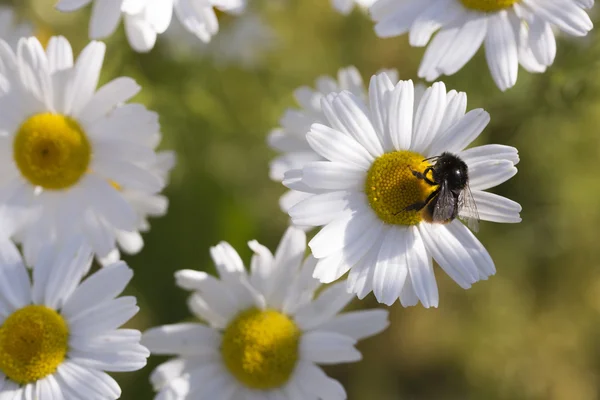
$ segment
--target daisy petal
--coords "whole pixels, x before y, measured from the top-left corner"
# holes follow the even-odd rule
[[[523,208],[517,203],[504,197],[492,193],[476,190],[472,193],[476,204],[480,219],[494,222],[505,223],[516,223],[521,222],[521,218],[519,214]]]
[[[359,361],[362,357],[360,353],[354,347],[356,341],[350,337],[339,333],[329,332],[314,331],[306,333],[302,336],[300,346],[300,352],[302,359],[321,364],[330,364]]]
[[[427,252],[422,238],[416,226],[409,228],[408,242],[412,249],[406,253],[408,270],[411,278],[413,288],[416,295],[425,308],[438,307],[439,296],[431,259]]]
[[[201,355],[214,353],[219,346],[220,334],[215,330],[198,323],[179,323],[181,324],[166,325],[155,328],[151,328],[144,333],[142,339],[142,344],[150,349],[151,353],[158,354]]]
[[[385,310],[362,310],[360,311],[355,311],[342,314],[335,317],[329,321],[319,326],[320,331],[336,332],[351,337],[356,340],[360,340],[377,334],[386,329],[389,324],[388,317],[388,312]]]

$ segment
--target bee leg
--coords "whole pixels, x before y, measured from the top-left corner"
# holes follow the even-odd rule
[[[431,167],[427,167],[423,173],[422,173],[418,171],[411,169],[412,174],[417,178],[423,180],[428,184],[432,186],[437,185],[437,183],[431,180],[427,177],[427,173],[428,173],[434,169]]]
[[[401,212],[404,211],[419,211],[425,207],[435,196],[439,194],[440,190],[441,189],[436,189],[438,190],[433,191],[426,199],[425,201],[416,203],[413,204],[404,208]],[[399,212],[395,214],[394,215],[400,214],[399,213]]]

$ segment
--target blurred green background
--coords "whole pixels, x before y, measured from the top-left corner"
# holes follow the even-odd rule
[[[523,204],[523,223],[516,225],[483,223],[479,236],[496,262],[498,274],[464,292],[439,269],[440,309],[390,307],[392,325],[385,333],[360,343],[364,361],[325,369],[346,386],[350,400],[509,399],[587,400],[600,398],[600,68],[600,47],[594,32],[583,40],[561,39],[555,64],[545,75],[531,75],[522,70],[516,87],[503,94],[493,85],[482,52],[455,76],[443,78],[449,88],[468,92],[470,108],[486,108],[493,118],[479,142],[513,145],[520,150],[519,174],[496,191]],[[251,0],[251,5],[277,33],[276,47],[253,69],[217,63],[208,55],[198,56],[191,37],[161,37],[150,54],[135,54],[126,43],[122,28],[109,39],[103,82],[119,76],[133,76],[144,88],[136,99],[159,113],[164,137],[162,148],[175,150],[179,159],[166,193],[170,200],[169,214],[153,221],[142,253],[126,259],[136,273],[128,292],[137,296],[141,311],[129,325],[143,330],[157,324],[174,323],[190,317],[185,302],[187,294],[174,286],[173,272],[185,268],[213,271],[207,249],[221,240],[228,240],[248,262],[250,254],[245,242],[254,238],[274,249],[288,221],[277,205],[284,188],[268,179],[268,162],[274,157],[264,140],[287,107],[296,107],[291,92],[300,85],[312,85],[319,74],[335,75],[340,67],[356,64],[365,79],[381,68],[398,68],[401,78],[414,78],[424,49],[409,48],[406,37],[378,40],[367,15],[357,9],[347,18],[334,12],[328,0]],[[86,44],[90,8],[64,15],[53,10],[54,0],[16,0],[1,2],[14,5],[23,19],[35,21],[39,37],[64,34],[78,51]],[[135,373],[115,374],[123,389],[123,400],[153,398],[148,373],[165,358],[152,357],[146,369]],[[236,18],[220,14],[222,28],[240,22]],[[377,307],[372,295],[353,307]]]

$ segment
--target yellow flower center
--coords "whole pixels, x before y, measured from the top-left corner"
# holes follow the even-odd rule
[[[384,154],[376,159],[368,172],[365,189],[370,205],[380,219],[385,223],[397,225],[417,225],[422,219],[420,211],[405,209],[410,206],[425,201],[429,195],[438,187],[430,185],[422,179],[418,179],[413,173],[414,171],[423,173],[427,167],[431,166],[430,162],[424,161],[425,157],[420,154],[409,151],[398,151]],[[431,174],[427,175],[431,180]]]
[[[492,12],[499,11],[503,9],[508,8],[521,0],[461,0],[464,6],[470,9],[485,12]]]
[[[23,123],[16,134],[13,145],[13,154],[15,162],[21,173],[32,185],[39,186],[45,189],[58,190],[67,188],[77,183],[82,176],[88,169],[92,153],[90,144],[84,132],[78,123],[70,117],[48,113],[33,115]]]
[[[224,332],[221,351],[224,362],[231,374],[248,387],[255,389],[270,389],[279,387],[287,382],[291,376],[297,363],[299,342],[301,332],[293,321],[283,314],[273,310],[262,311],[252,308],[239,314],[228,326]]]
[[[56,311],[41,305],[31,305],[20,309],[9,316],[0,327],[0,370],[12,381],[21,384],[31,383],[43,378],[55,372],[57,368],[64,360],[68,349],[69,330],[66,322]]]

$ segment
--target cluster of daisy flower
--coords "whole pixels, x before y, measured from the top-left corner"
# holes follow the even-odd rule
[[[175,273],[176,285],[190,292],[188,307],[198,321],[156,327],[144,332],[119,328],[139,311],[134,297],[121,295],[134,273],[120,258],[120,253],[137,254],[143,247],[142,233],[150,228],[148,218],[165,215],[168,203],[162,193],[176,159],[171,151],[156,151],[162,137],[157,114],[141,104],[127,102],[141,90],[133,78],[119,77],[97,88],[106,45],[92,40],[76,58],[66,37],[52,37],[45,47],[31,34],[31,27],[16,24],[10,9],[0,10],[0,148],[5,154],[0,161],[0,399],[118,399],[122,392],[108,372],[135,371],[145,366],[149,353],[175,356],[152,371],[151,380],[157,399],[278,400],[331,400],[347,398],[343,386],[326,375],[319,365],[360,361],[357,341],[381,333],[389,323],[386,309],[342,312],[353,297],[363,298],[372,292],[379,303],[438,307],[439,299],[433,260],[463,289],[496,273],[493,260],[474,234],[480,220],[504,223],[520,223],[520,204],[487,191],[516,175],[519,158],[516,148],[497,144],[469,147],[491,121],[484,109],[467,110],[467,94],[447,89],[441,81],[429,87],[398,79],[396,71],[379,71],[366,87],[356,67],[341,68],[337,77],[319,77],[315,89],[303,86],[294,93],[300,108],[288,110],[268,137],[268,144],[280,154],[271,164],[270,176],[290,189],[279,202],[292,221],[274,254],[255,240],[247,243],[254,254],[247,269],[237,252],[224,241],[209,250],[219,276],[185,269]],[[379,37],[408,34],[412,46],[428,46],[418,76],[430,80],[458,72],[483,45],[493,79],[502,91],[515,85],[519,64],[529,71],[542,72],[552,64],[556,52],[555,31],[582,37],[593,27],[586,11],[594,0],[332,0],[339,12],[348,13],[356,3],[372,15]],[[184,28],[207,43],[220,28],[214,9],[240,15],[246,7],[246,0],[58,0],[59,11],[75,11],[93,2],[89,34],[92,39],[110,36],[123,16],[126,35],[134,51],[150,51],[175,14]],[[308,245],[305,232],[321,226]]]

